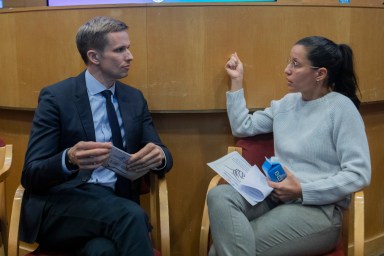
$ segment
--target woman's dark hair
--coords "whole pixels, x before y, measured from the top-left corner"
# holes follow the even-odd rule
[[[311,37],[306,37],[298,41],[295,45],[303,45],[308,51],[307,57],[313,66],[318,67],[325,67],[328,71],[327,84],[333,91],[338,92],[350,98],[357,108],[359,109],[360,103],[357,93],[359,90],[357,78],[354,70],[353,55],[352,49],[347,44],[339,44],[339,45],[328,39],[320,36],[309,36]]]

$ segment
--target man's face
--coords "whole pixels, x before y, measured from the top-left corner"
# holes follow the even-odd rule
[[[98,54],[99,66],[99,70],[105,81],[114,81],[126,77],[128,73],[133,56],[129,49],[130,47],[130,42],[128,33],[125,30],[120,32],[112,32],[107,35],[108,43],[105,47],[103,52]]]

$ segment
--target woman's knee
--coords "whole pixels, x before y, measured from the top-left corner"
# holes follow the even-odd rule
[[[213,205],[214,203],[221,202],[225,201],[231,198],[230,194],[232,194],[232,187],[228,185],[220,185],[213,188],[208,192],[207,197],[207,204],[209,205]]]

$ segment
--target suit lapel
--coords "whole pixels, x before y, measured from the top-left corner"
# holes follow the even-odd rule
[[[74,102],[77,108],[77,110],[79,117],[87,138],[87,140],[92,141],[96,141],[94,126],[93,122],[92,113],[88,96],[86,88],[85,77],[85,72],[84,72],[80,74],[80,75],[76,77],[75,81],[74,96]]]

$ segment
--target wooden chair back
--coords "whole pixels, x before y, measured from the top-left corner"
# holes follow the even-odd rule
[[[12,161],[13,145],[6,145],[4,141],[0,138],[0,230],[1,234],[0,239],[0,256],[5,254],[5,245],[7,241],[7,227],[6,223],[7,215],[5,197],[5,181],[9,174]]]

